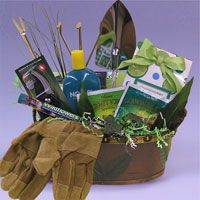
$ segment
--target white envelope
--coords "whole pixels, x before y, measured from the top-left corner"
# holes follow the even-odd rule
[[[154,64],[150,66],[149,65],[148,69],[144,75],[138,78],[147,82],[157,86],[159,87],[163,87],[163,84],[165,80],[162,75],[160,68],[160,67],[155,64]],[[192,61],[185,58],[184,57],[185,63],[185,69],[182,73],[175,71],[174,70],[174,74],[177,78],[183,87],[186,83],[187,79],[188,78],[192,63]],[[125,77],[123,85],[127,85],[129,83],[134,83],[137,78],[133,77],[127,73],[126,77]],[[169,52],[165,51],[166,52],[168,53],[170,57],[175,57],[176,55]],[[137,47],[135,53],[136,55],[139,50]],[[161,50],[162,49],[159,49],[157,50]],[[162,50],[163,51],[165,50]]]

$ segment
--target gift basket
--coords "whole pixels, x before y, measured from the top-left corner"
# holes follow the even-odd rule
[[[187,112],[185,108],[193,81],[187,81],[192,63],[191,61],[181,56],[168,52],[157,47],[147,38],[142,41],[136,42],[135,27],[128,10],[121,1],[116,1],[107,11],[100,25],[99,34],[87,61],[85,61],[82,43],[82,26],[80,22],[75,25],[79,35],[79,50],[71,50],[62,32],[62,24],[58,18],[54,19],[55,26],[53,26],[47,11],[41,8],[47,22],[51,36],[51,40],[58,65],[54,59],[51,52],[46,43],[48,51],[58,72],[52,72],[40,48],[34,32],[38,33],[45,42],[45,37],[34,18],[34,24],[19,16],[21,26],[14,19],[13,22],[30,52],[33,60],[16,70],[17,77],[14,82],[16,86],[24,87],[28,94],[20,94],[18,102],[32,107],[34,124],[32,130],[41,132],[38,137],[47,137],[49,154],[56,158],[54,163],[48,156],[48,152],[37,145],[39,153],[32,155],[34,170],[41,176],[45,174],[46,179],[40,188],[42,189],[51,176],[42,164],[45,160],[46,166],[53,166],[52,179],[56,181],[55,188],[59,188],[55,195],[55,199],[65,199],[63,195],[65,190],[76,191],[70,193],[70,199],[84,199],[88,193],[90,184],[128,184],[145,182],[161,176],[164,172],[172,141],[178,127],[182,123]],[[77,179],[78,185],[85,171],[87,171],[86,182],[79,198],[75,195],[81,186],[70,189],[64,180],[68,179],[67,173],[72,169],[70,173],[80,173]],[[26,192],[21,192],[24,188],[24,182],[28,182],[27,175],[20,183],[21,190],[16,193],[10,191],[6,181],[3,182],[3,188],[9,191],[11,196],[21,199],[28,196]],[[13,159],[13,154],[10,149],[4,158],[5,164],[0,164],[1,177],[6,175],[5,169]],[[13,144],[28,147],[33,139],[26,141],[27,132],[25,131]],[[66,48],[72,61],[72,70],[67,73],[62,45]],[[95,50],[95,65],[104,70],[94,72],[87,67]],[[34,51],[26,33],[26,24],[29,28],[30,35],[38,51]],[[70,158],[57,162],[68,150],[72,154],[67,154]],[[80,167],[87,162],[87,170]],[[87,132],[93,132],[92,140]],[[61,133],[58,138],[57,132],[62,128]],[[36,197],[40,189],[32,196]],[[76,162],[80,165],[74,169]],[[56,140],[48,142],[52,137]],[[32,152],[36,151],[34,142],[34,148]],[[48,132],[52,132],[51,138]],[[66,139],[67,134],[71,135]]]

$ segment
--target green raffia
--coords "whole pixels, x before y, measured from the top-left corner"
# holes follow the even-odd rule
[[[137,146],[134,141],[130,135],[130,134],[125,133],[126,139],[127,137],[126,145],[130,144],[131,148],[135,149]]]
[[[169,147],[167,146],[163,146],[163,148],[159,148],[160,158],[160,162],[163,168],[165,167],[165,164],[167,160],[169,151]]]
[[[126,144],[129,144],[134,147],[136,146],[132,138],[134,136],[156,136],[157,140],[156,145],[157,143],[157,147],[162,149],[164,146],[168,146],[168,144],[166,140],[169,137],[171,137],[175,135],[175,131],[170,131],[169,129],[165,128],[158,129],[157,126],[154,130],[150,130],[147,128],[148,127],[144,125],[138,128],[130,127],[124,129],[124,136],[125,136],[127,140]],[[168,132],[170,133],[166,134],[164,133]],[[165,134],[166,135],[161,135],[164,134]]]
[[[168,146],[168,144],[165,140],[163,136],[161,134],[162,129],[158,129],[157,126],[154,130],[157,138],[157,146],[162,149],[163,147],[163,145]]]
[[[127,140],[126,144],[130,144],[132,148],[135,148],[136,146],[133,139],[134,136],[156,136],[157,140],[157,146],[162,149],[164,146],[168,146],[168,144],[166,141],[167,138],[175,135],[175,131],[171,131],[167,128],[165,122],[162,128],[158,128],[156,127],[152,130],[151,131],[145,123],[146,122],[140,121],[132,120],[125,117],[124,119],[118,121],[118,123],[122,124],[123,126],[123,131],[122,129],[123,135]],[[129,115],[129,118],[133,118],[134,117]],[[127,120],[124,120],[125,119]]]
[[[84,128],[86,128],[92,132],[92,134],[96,135],[97,137],[101,137],[101,139],[104,135],[105,134],[100,134],[95,132],[94,129],[91,128],[92,126],[98,129],[100,128],[100,119],[98,118],[92,117],[91,114],[92,113],[84,112],[81,118],[81,124],[82,124]],[[101,122],[102,124],[102,121]]]
[[[58,117],[53,118],[54,117],[51,118],[46,122],[49,123],[53,121],[64,121],[66,119]]]

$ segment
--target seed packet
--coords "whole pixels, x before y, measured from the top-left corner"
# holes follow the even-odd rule
[[[98,66],[105,67],[107,69],[111,69],[112,67],[112,51],[114,44],[114,42],[110,39],[107,41],[103,43],[105,44],[100,45],[97,49],[95,63]]]
[[[24,65],[16,70],[16,72],[20,80],[29,96],[37,99],[43,102],[47,102],[53,105],[58,107],[69,111],[70,110],[67,103],[67,100],[59,85],[59,84],[44,57],[45,56],[41,56]]]
[[[154,91],[150,90],[147,90],[142,87],[142,83],[141,85],[133,84],[128,84],[120,100],[114,115],[117,119],[121,119],[126,115],[130,113],[131,113],[142,119],[142,120],[150,126],[152,126],[156,119],[158,115],[160,110],[166,106],[169,96],[169,94],[167,90],[160,91],[160,89],[155,89]]]
[[[112,115],[113,116],[118,104],[123,93],[125,89],[125,87],[119,87],[117,88],[107,89],[90,92],[88,92],[88,98],[93,107],[95,114],[95,116],[101,118],[101,119],[105,119],[108,115]]]

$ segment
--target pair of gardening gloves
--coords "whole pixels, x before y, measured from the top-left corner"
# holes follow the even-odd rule
[[[100,130],[84,128],[80,123],[72,121],[62,120],[52,120],[52,118],[47,118],[40,122],[36,122],[28,128],[18,137],[13,141],[10,147],[0,162],[0,176],[2,177],[1,186],[3,190],[8,191],[9,196],[14,199],[27,200],[34,200],[40,193],[52,177],[53,185],[54,200],[81,200],[85,199],[90,189],[93,179],[93,169],[102,141],[102,134]]]

